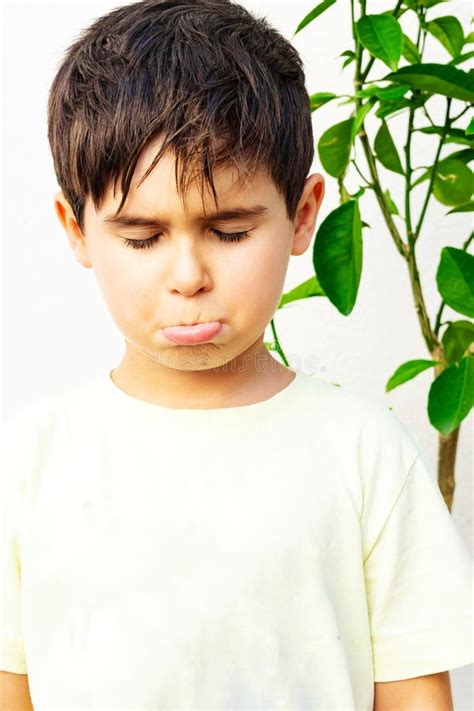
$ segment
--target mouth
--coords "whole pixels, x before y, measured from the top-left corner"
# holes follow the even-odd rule
[[[189,344],[206,342],[210,340],[221,331],[223,324],[219,321],[212,321],[210,322],[203,322],[192,324],[180,324],[163,328],[163,332],[166,338],[171,341],[178,344]]]

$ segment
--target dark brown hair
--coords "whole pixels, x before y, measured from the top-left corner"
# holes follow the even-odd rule
[[[178,194],[182,197],[187,189],[186,177],[191,163],[211,187],[216,205],[218,201],[212,175],[212,167],[223,164],[235,166],[240,178],[264,168],[285,200],[288,218],[292,221],[314,156],[314,144],[309,100],[300,56],[294,47],[262,17],[256,17],[239,4],[225,0],[141,0],[115,9],[94,21],[67,50],[51,86],[48,101],[48,136],[58,182],[82,230],[85,199],[90,195],[97,211],[112,180],[114,193],[120,176],[123,196],[116,215],[122,210],[139,156],[151,139],[164,138],[163,143],[141,184],[166,150],[171,148],[176,158],[175,178]]]

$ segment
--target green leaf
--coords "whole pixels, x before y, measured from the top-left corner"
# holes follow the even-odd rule
[[[470,32],[466,37],[465,40],[465,44],[473,44],[474,42],[474,32]]]
[[[357,200],[349,200],[338,207],[330,213],[321,224],[317,232],[313,252],[313,265],[319,281],[326,295],[341,314],[347,315],[351,312],[355,303],[359,286],[362,268],[362,232],[359,208]]]
[[[474,143],[473,139],[466,135],[466,130],[452,127],[447,130],[446,134],[447,138],[445,140],[446,143],[457,143],[470,146]],[[444,130],[442,126],[427,126],[416,130],[426,134],[436,134],[441,135]]]
[[[453,143],[457,144],[466,145],[474,148],[474,141],[472,137],[464,135],[457,135],[448,131],[447,135],[444,142],[447,144]]]
[[[458,151],[456,151],[445,158],[455,158],[467,164],[473,160],[474,160],[474,149],[469,148]]]
[[[431,385],[428,397],[428,413],[431,424],[445,436],[451,433],[469,413],[473,405],[474,381],[474,356],[467,356],[461,360],[459,365],[453,365],[447,368],[435,379]]]
[[[421,59],[419,52],[416,46],[412,41],[407,35],[403,34],[403,38],[402,53],[403,57],[411,64],[420,63]]]
[[[387,188],[384,193],[388,203],[390,212],[391,214],[400,215],[399,211],[391,196],[390,192]]]
[[[366,98],[374,96],[381,100],[391,101],[402,98],[411,87],[393,85],[386,87],[382,87],[373,83],[372,85],[356,92],[355,96],[358,98]]]
[[[410,100],[402,98],[395,101],[385,101],[381,102],[378,108],[375,113],[377,117],[383,119],[390,115],[391,115],[412,105],[412,103]]]
[[[315,19],[331,6],[335,4],[336,0],[325,0],[320,3],[307,14],[299,24],[294,34],[295,35],[302,29]]]
[[[473,58],[474,56],[474,51],[470,51],[463,54],[461,54],[449,62],[450,65],[458,65],[467,61]]]
[[[346,98],[343,98],[341,95],[341,100],[338,104],[338,106],[340,106],[350,104],[352,105],[354,102],[354,97],[352,96],[346,96]]]
[[[366,190],[366,186],[359,186],[359,188],[356,193],[353,193],[349,194],[349,199],[353,199],[357,200],[358,199],[364,194]],[[369,226],[365,224],[367,223],[362,222],[362,226]]]
[[[449,132],[448,133],[444,141],[446,145],[447,144],[453,143],[457,144],[466,145],[474,148],[474,141],[471,137],[467,136],[461,137],[463,136],[458,136]]]
[[[415,359],[406,362],[398,367],[386,383],[385,391],[387,392],[412,379],[417,375],[428,368],[433,367],[439,363],[437,360]]]
[[[474,118],[471,118],[469,125],[466,127],[465,131],[466,135],[470,135],[474,134]]]
[[[278,307],[278,309],[291,302],[316,296],[325,296],[324,292],[315,275],[282,295]]]
[[[467,73],[451,65],[429,63],[407,65],[383,78],[385,80],[408,85],[413,88],[458,99],[462,101],[474,102],[474,73]]]
[[[427,170],[419,177],[413,182],[411,184],[411,188],[415,187],[426,180],[431,177],[432,172],[432,168],[430,168]]]
[[[430,8],[443,2],[447,2],[450,0],[420,0],[422,6],[423,6],[429,9]]]
[[[470,169],[461,161],[454,159],[446,159],[439,162],[436,168],[436,173],[433,188],[433,193],[437,200],[445,205],[454,206],[460,205],[469,201],[473,191],[473,175]]]
[[[418,12],[420,6],[423,7],[430,8],[440,3],[450,1],[448,0],[403,0],[403,4],[416,12]]]
[[[404,173],[400,158],[394,142],[389,130],[388,126],[384,120],[382,123],[376,135],[374,143],[374,148],[377,158],[383,166],[392,171],[403,175]]]
[[[310,110],[313,111],[317,109],[329,101],[333,100],[333,99],[337,98],[337,95],[331,92],[320,92],[313,94],[309,97],[310,101]]]
[[[427,28],[431,35],[435,37],[447,50],[453,58],[459,55],[464,43],[464,35],[461,23],[455,16],[443,16],[431,21],[426,24]]]
[[[363,15],[356,23],[356,31],[361,44],[369,51],[371,55],[383,61],[391,70],[396,71],[402,53],[403,35],[400,25],[394,16],[383,13],[381,14]]]
[[[459,205],[456,207],[450,210],[445,214],[450,214],[464,212],[470,212],[474,211],[474,201],[469,201],[469,202]]]
[[[351,131],[351,140],[353,140],[359,131],[363,123],[366,116],[376,103],[377,99],[376,97],[372,97],[364,104],[362,104],[355,115]]]
[[[446,303],[456,311],[470,317],[474,317],[474,257],[461,249],[450,247],[444,247],[441,252],[441,256],[436,275],[436,280],[438,289],[441,296]]]
[[[353,117],[332,126],[323,133],[318,142],[318,151],[321,162],[326,171],[332,176],[338,178],[343,174],[347,165],[350,156],[351,146],[351,140],[353,121]]]
[[[352,50],[346,50],[339,55],[341,57],[346,57],[346,58],[343,64],[343,68],[344,68],[349,64],[356,59],[356,55],[354,51]]]
[[[443,334],[442,341],[445,359],[450,364],[456,362],[462,358],[469,347],[474,341],[474,324],[466,320],[460,320],[450,324]]]
[[[461,151],[457,151],[439,161],[437,165],[437,171],[440,170],[445,173],[444,164],[447,161],[455,160],[460,161],[466,165],[472,160],[474,159],[474,149],[469,148]],[[432,168],[428,168],[424,173],[413,182],[411,186],[412,188],[423,182],[427,179],[431,177],[432,172]],[[448,164],[448,171],[449,169],[449,162]]]

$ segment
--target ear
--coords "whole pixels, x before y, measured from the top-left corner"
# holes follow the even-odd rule
[[[66,233],[70,245],[74,252],[77,261],[83,266],[87,268],[92,268],[92,264],[88,253],[86,240],[77,222],[72,209],[69,203],[66,199],[62,190],[54,195],[54,209],[59,220]]]
[[[304,253],[307,249],[314,235],[317,217],[325,192],[325,183],[324,178],[321,174],[315,173],[307,178],[305,184],[302,195],[298,204],[294,225],[294,231],[293,245],[291,254],[296,256]]]

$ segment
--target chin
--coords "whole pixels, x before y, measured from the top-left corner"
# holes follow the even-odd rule
[[[165,357],[160,357],[159,360],[164,366],[175,370],[190,371],[204,371],[222,367],[231,358],[226,358],[217,352],[217,346],[212,343],[205,343],[196,345],[172,345]]]

